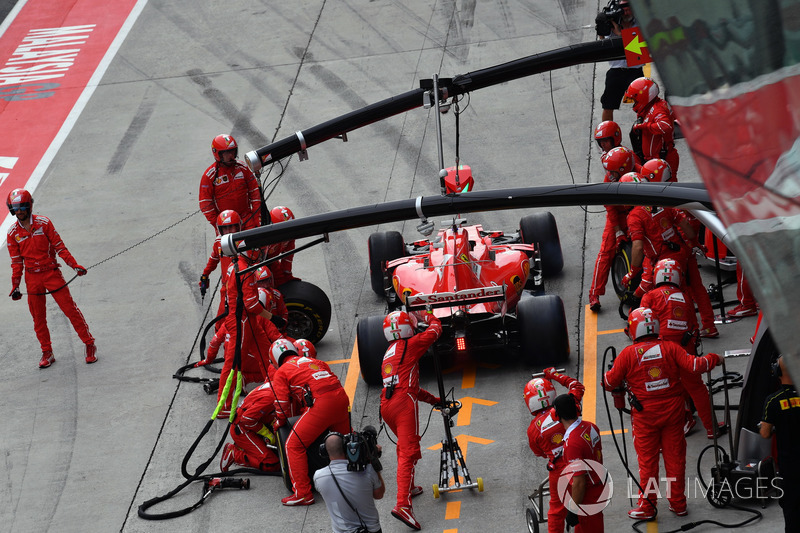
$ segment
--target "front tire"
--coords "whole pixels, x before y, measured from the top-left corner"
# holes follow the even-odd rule
[[[369,386],[382,384],[381,367],[384,355],[389,346],[383,332],[383,316],[378,315],[360,319],[357,326],[357,346],[362,378]]]
[[[389,231],[387,232],[379,232],[371,234],[368,240],[368,245],[371,285],[373,292],[382,297],[385,297],[384,276],[384,271],[383,267],[386,262],[405,256],[406,249],[402,235],[396,231]]]

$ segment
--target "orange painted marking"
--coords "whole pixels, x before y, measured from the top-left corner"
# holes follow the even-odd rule
[[[457,418],[457,426],[470,426],[472,406],[475,404],[487,406],[492,406],[497,404],[498,402],[469,397],[464,397],[459,399],[462,405]]]
[[[349,362],[349,365],[344,385],[344,388],[350,400],[350,404],[351,408],[354,399],[360,372],[360,365],[357,344],[355,341]]]
[[[584,353],[582,382],[585,388],[585,393],[583,399],[582,418],[592,422],[596,421],[597,369],[597,315],[589,309],[589,305],[586,305],[584,314],[585,318],[583,355]]]
[[[473,442],[485,445],[491,444],[495,441],[463,434],[461,434],[455,437],[458,442],[460,448],[463,456],[466,460],[467,454],[468,446],[470,442]],[[439,443],[435,445],[427,448],[427,449],[432,450],[438,450],[442,448],[442,444]]]
[[[602,436],[608,436],[612,434],[611,430],[607,430],[605,431],[601,431],[600,434]],[[628,429],[624,429],[623,431],[618,430],[614,430],[613,432],[614,434],[627,433],[628,433]]]
[[[461,501],[454,501],[450,502],[447,502],[445,520],[457,519],[460,518]]]
[[[498,368],[500,365],[495,364],[477,363],[473,361],[469,361],[469,362],[456,365],[443,371],[443,374],[454,373],[452,372],[463,371],[462,384],[461,388],[464,389],[473,388],[475,385],[477,370],[477,366],[490,369]]]

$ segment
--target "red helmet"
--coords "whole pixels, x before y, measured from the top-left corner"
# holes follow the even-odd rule
[[[277,206],[270,210],[270,217],[272,223],[277,223],[289,220],[293,220],[295,218],[291,210],[284,206]]]
[[[214,156],[216,161],[222,161],[220,152],[231,150],[234,150],[234,157],[238,157],[238,146],[235,140],[231,135],[225,134],[220,134],[215,137],[212,142],[212,153]]]
[[[619,180],[620,183],[646,183],[648,180],[639,173],[631,171],[633,172],[628,172],[621,176]]]
[[[228,233],[237,232],[241,231],[241,218],[237,212],[232,210],[225,210],[220,212],[217,218],[217,228],[220,235]]]
[[[14,215],[19,210],[30,212],[32,208],[33,200],[31,194],[26,190],[18,187],[10,192],[7,198],[7,206],[11,214]]]
[[[263,250],[260,248],[255,248],[253,249],[247,250],[239,253],[239,255],[245,258],[248,263],[252,265],[262,260],[263,256]]]
[[[641,174],[651,182],[669,182],[672,178],[671,168],[665,159],[651,159],[642,165]]]
[[[400,339],[407,339],[414,335],[416,324],[416,320],[410,315],[404,311],[395,311],[388,314],[385,318],[383,324],[383,329],[385,337],[389,342]]]
[[[260,267],[255,271],[256,283],[261,287],[272,288],[274,285],[274,281],[272,273],[270,269],[266,265]]]
[[[278,368],[284,363],[286,358],[292,355],[299,355],[298,350],[292,342],[284,338],[280,338],[273,342],[269,349],[270,357],[274,363],[276,361]]]
[[[620,146],[612,149],[605,153],[601,158],[602,166],[609,172],[614,172],[620,175],[630,172],[634,169],[635,159],[634,153],[630,149]]]
[[[524,392],[524,396],[525,402],[532,414],[543,409],[551,407],[556,395],[555,387],[548,379],[540,378],[533,378],[525,385]]]
[[[659,93],[659,88],[656,82],[650,78],[644,77],[640,77],[633,81],[629,86],[624,95],[624,103],[633,103],[633,111],[637,113],[643,112],[651,102],[657,98]]]
[[[621,130],[617,123],[609,120],[601,122],[596,128],[594,132],[594,137],[601,149],[601,150],[606,151],[600,143],[602,140],[609,139],[612,141],[612,147],[616,147],[620,146],[622,137]]]
[[[662,284],[672,284],[679,288],[681,281],[681,269],[677,262],[673,259],[666,258],[658,261],[654,269],[654,278],[653,280],[656,287]]]
[[[628,336],[634,341],[638,340],[642,337],[654,335],[658,335],[659,331],[659,322],[650,308],[640,307],[630,312],[628,319],[628,326],[625,331]]]
[[[316,350],[314,345],[309,340],[305,339],[299,339],[295,340],[294,345],[298,352],[300,356],[311,358],[316,358]]]

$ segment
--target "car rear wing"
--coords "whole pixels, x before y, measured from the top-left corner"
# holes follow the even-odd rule
[[[442,292],[426,294],[415,294],[408,297],[406,304],[409,311],[431,308],[437,308],[470,305],[505,300],[506,294],[506,290],[505,285],[501,286],[489,286],[466,289],[455,292]]]

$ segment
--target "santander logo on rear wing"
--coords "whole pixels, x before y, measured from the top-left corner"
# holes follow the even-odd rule
[[[465,305],[471,305],[495,301],[500,301],[505,299],[505,286],[487,286],[461,290],[456,292],[445,292],[426,294],[416,294],[408,297],[407,306],[409,310],[424,309],[428,307],[435,308]]]

